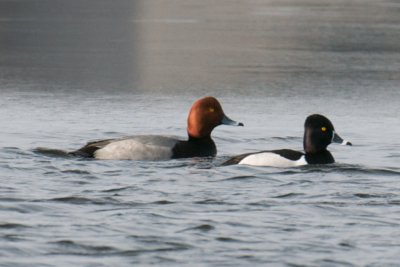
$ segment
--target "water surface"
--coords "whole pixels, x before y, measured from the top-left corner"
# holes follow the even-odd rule
[[[398,266],[400,241],[399,142],[400,4],[396,1],[329,2],[325,1],[201,1],[149,1],[117,1],[114,7],[102,1],[73,1],[59,9],[47,0],[25,9],[27,1],[0,1],[0,31],[2,36],[0,68],[0,266],[130,266],[134,265],[212,266]],[[38,153],[37,146],[71,151],[91,140],[147,133],[186,136],[187,111],[196,99],[207,94],[218,96],[228,117],[245,123],[245,127],[220,126],[212,133],[220,154],[214,159],[189,159],[155,162],[90,160]],[[331,145],[330,149],[337,162],[332,165],[285,169],[243,166],[218,166],[231,155],[258,150],[283,148],[302,149],[303,122],[310,113],[322,113],[331,119],[340,135],[353,143],[353,147]]]

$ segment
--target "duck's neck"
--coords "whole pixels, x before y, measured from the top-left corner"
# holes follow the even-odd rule
[[[214,157],[217,152],[216,146],[214,142],[210,136],[199,138],[193,137],[189,135],[188,141],[179,141],[173,149],[173,158],[179,158],[200,157]]]
[[[314,153],[306,153],[305,156],[307,163],[312,164],[327,164],[334,163],[335,161],[332,155],[327,149]]]

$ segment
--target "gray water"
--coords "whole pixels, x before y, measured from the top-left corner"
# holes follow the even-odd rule
[[[386,1],[202,1],[34,1],[0,1],[0,266],[147,266],[398,266],[400,261],[399,117],[400,113],[400,1]],[[205,95],[214,95],[219,99],[228,117],[244,123],[245,127],[219,126],[212,134],[219,150],[216,159],[189,159],[154,162],[85,160],[36,152],[38,147],[72,150],[91,140],[147,133],[186,136],[186,117],[192,102]],[[230,155],[252,151],[281,148],[302,149],[303,121],[311,113],[321,113],[330,118],[340,136],[354,143],[353,148],[334,145],[329,147],[336,160],[336,164],[286,169],[242,166],[218,166]]]

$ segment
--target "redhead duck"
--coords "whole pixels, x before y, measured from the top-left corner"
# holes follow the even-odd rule
[[[323,116],[318,114],[315,114],[308,117],[305,122],[305,129],[303,143],[305,153],[288,149],[265,151],[243,154],[236,156],[223,163],[222,165],[228,165],[239,164],[257,166],[284,167],[291,167],[312,164],[325,164],[334,163],[334,159],[331,153],[327,150],[327,146],[332,143],[339,143],[345,145],[352,145],[351,143],[344,140],[336,133],[333,125],[330,120]]]
[[[187,126],[188,140],[180,140],[172,137],[155,135],[142,135],[113,139],[90,142],[78,150],[69,153],[72,155],[98,159],[123,160],[160,160],[195,157],[206,157],[215,156],[217,152],[215,144],[211,137],[211,133],[214,128],[222,124],[237,126],[243,126],[243,123],[234,121],[227,117],[217,99],[213,97],[205,97],[196,101],[191,107],[187,121]]]

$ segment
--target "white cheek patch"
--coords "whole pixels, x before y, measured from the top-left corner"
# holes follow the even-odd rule
[[[239,162],[239,164],[244,165],[260,166],[279,167],[293,167],[307,165],[307,163],[304,156],[303,155],[300,159],[296,161],[290,160],[279,155],[275,153],[269,152],[265,152],[263,153],[259,153],[250,155],[246,157]]]
[[[165,160],[170,159],[172,155],[172,151],[171,147],[167,146],[154,145],[148,144],[144,144],[136,140],[130,139],[122,140],[110,143],[103,148],[98,150],[94,154],[96,159],[122,160]]]

